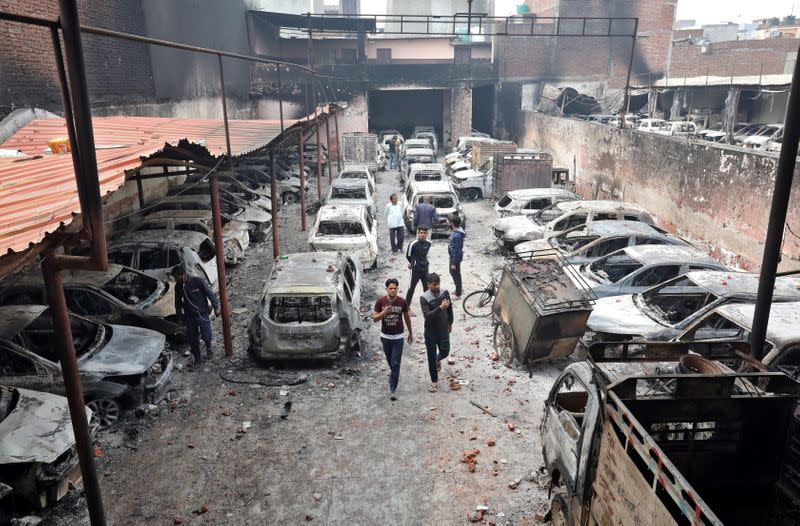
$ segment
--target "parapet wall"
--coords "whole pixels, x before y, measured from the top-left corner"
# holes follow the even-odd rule
[[[706,246],[711,253],[726,263],[754,270],[760,265],[777,167],[777,154],[759,154],[736,147],[718,146],[702,141],[693,141],[613,128],[605,125],[521,111],[519,147],[534,148],[553,154],[555,165],[568,166],[576,176],[578,191],[584,198],[613,198],[635,202],[645,207],[663,228]],[[800,239],[786,229],[781,270],[800,267]],[[800,236],[800,171],[796,170],[787,223]]]

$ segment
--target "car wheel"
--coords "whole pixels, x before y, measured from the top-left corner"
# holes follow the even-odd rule
[[[464,193],[465,195],[465,199],[469,201],[476,201],[480,199],[481,198],[481,194],[480,190],[473,188],[471,189],[466,189]]]
[[[299,194],[297,193],[291,192],[287,192],[283,194],[283,202],[286,204],[294,204],[298,202],[299,202]]]
[[[568,504],[562,495],[555,495],[551,502],[551,526],[572,526],[573,524],[572,518]]]
[[[106,428],[114,424],[120,417],[122,410],[119,401],[107,398],[98,398],[88,402],[86,405],[92,410],[91,425],[97,424],[102,428]]]

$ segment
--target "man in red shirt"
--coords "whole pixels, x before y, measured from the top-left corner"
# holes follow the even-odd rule
[[[408,306],[406,300],[397,295],[399,284],[398,279],[390,278],[385,283],[387,294],[376,301],[372,317],[373,322],[381,321],[381,341],[385,355],[391,370],[389,380],[390,398],[393,402],[398,398],[396,392],[399,380],[404,334],[404,320],[408,331],[407,340],[410,344],[413,340],[413,333]]]

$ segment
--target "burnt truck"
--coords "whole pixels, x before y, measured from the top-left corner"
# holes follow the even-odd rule
[[[551,478],[551,525],[760,525],[785,526],[800,524],[800,419],[798,415],[799,384],[781,372],[738,373],[672,343],[658,343],[628,355],[603,348],[600,356],[591,348],[587,360],[569,365],[556,381],[546,401],[542,423],[543,457]]]
[[[365,165],[369,166],[371,172],[375,173],[381,160],[380,149],[378,142],[378,136],[374,134],[363,132],[348,132],[341,135],[342,149],[342,163]]]

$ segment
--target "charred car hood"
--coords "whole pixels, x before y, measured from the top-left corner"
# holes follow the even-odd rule
[[[63,453],[73,446],[75,441],[66,398],[56,395],[23,389],[17,389],[19,396],[16,406],[0,424],[0,464],[9,464],[29,462],[52,463]],[[87,418],[91,416],[91,411],[87,409]]]
[[[101,348],[80,361],[79,369],[82,374],[102,376],[120,376],[142,374],[155,364],[165,347],[165,336],[152,330],[135,327],[116,325],[110,325],[112,334],[110,340]]]
[[[506,232],[512,229],[524,228],[528,226],[534,226],[534,223],[525,216],[521,215],[515,215],[502,218],[499,219],[494,222],[493,227],[497,230]]]
[[[316,246],[335,248],[345,250],[354,250],[359,249],[368,244],[368,240],[366,236],[363,235],[359,236],[320,236],[312,237],[309,242]]]
[[[633,294],[620,296],[601,298],[597,300],[587,322],[587,329],[596,332],[615,334],[647,335],[667,329],[641,312],[633,300]]]
[[[143,312],[151,316],[155,316],[166,317],[175,314],[175,282],[165,282],[166,289],[163,294],[151,304],[144,308],[143,307]]]
[[[514,247],[515,252],[518,254],[546,251],[551,250],[558,253],[550,244],[547,239],[539,239],[537,240],[527,241],[519,244]]]

